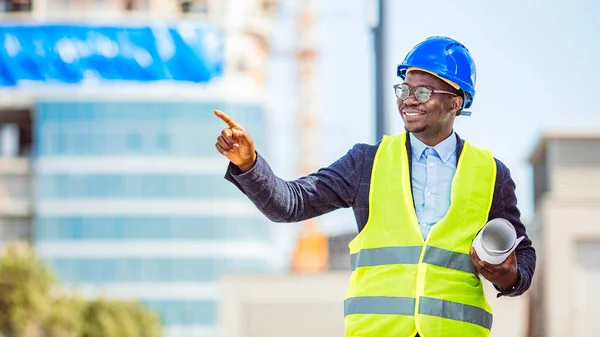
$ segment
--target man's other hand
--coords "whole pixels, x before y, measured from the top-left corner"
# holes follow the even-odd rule
[[[477,271],[486,278],[486,279],[502,289],[510,289],[518,282],[518,272],[516,256],[514,250],[503,263],[496,265],[491,264],[481,260],[478,256],[473,247],[471,247],[470,253],[472,262]]]

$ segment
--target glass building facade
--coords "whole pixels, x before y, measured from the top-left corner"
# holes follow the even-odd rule
[[[168,336],[218,336],[219,278],[227,274],[249,274],[274,272],[270,224],[234,186],[222,178],[228,163],[214,148],[215,141],[225,124],[213,115],[213,109],[220,109],[231,114],[250,131],[259,149],[265,146],[265,115],[262,105],[257,103],[206,102],[70,101],[44,101],[36,103],[34,121],[34,154],[33,158],[35,193],[33,234],[37,251],[47,261],[64,284],[83,290],[86,295],[138,299],[159,313]]]

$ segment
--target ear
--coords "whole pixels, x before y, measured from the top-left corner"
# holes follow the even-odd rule
[[[453,97],[451,101],[451,107],[450,105],[451,110],[451,113],[455,114],[459,111],[462,106],[463,100],[463,98],[459,96],[455,96],[457,97]]]

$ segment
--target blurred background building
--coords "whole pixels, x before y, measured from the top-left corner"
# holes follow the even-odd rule
[[[597,335],[600,329],[599,315],[600,291],[598,287],[600,281],[600,175],[600,133],[586,132],[555,132],[546,134],[538,143],[530,158],[534,174],[534,190],[536,210],[535,220],[529,227],[533,240],[538,243],[538,272],[531,293],[530,313],[531,319],[530,336],[588,336]]]
[[[32,1],[3,1],[0,31],[2,88],[0,95],[0,182],[0,233],[2,240],[31,239],[40,257],[47,261],[63,283],[89,297],[102,296],[125,299],[138,299],[159,313],[167,336],[218,336],[219,277],[226,274],[277,273],[279,265],[273,250],[271,226],[235,188],[223,181],[224,161],[211,145],[222,123],[212,115],[213,108],[227,111],[250,130],[257,145],[264,148],[267,123],[265,107],[265,73],[268,51],[268,36],[277,7],[277,1],[158,1],[154,0],[106,1],[36,0]]]
[[[22,157],[19,153],[19,149],[23,148],[23,144],[19,144],[19,141],[31,142],[31,132],[28,134],[23,134],[18,125],[9,120],[7,124],[5,121],[0,122],[0,147],[1,151],[0,160],[0,247],[2,247],[6,241],[15,240],[27,240],[31,238],[31,202],[32,194],[30,161]],[[24,111],[17,117],[24,120],[30,117],[27,111]],[[5,117],[4,114],[0,114],[0,119]],[[27,124],[31,121],[23,121]]]

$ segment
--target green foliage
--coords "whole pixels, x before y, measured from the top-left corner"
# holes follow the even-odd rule
[[[45,265],[39,261],[31,248],[26,244],[10,244],[0,258],[0,332],[6,337],[15,337],[28,336],[32,331],[36,331],[50,311],[50,300],[48,295],[55,281],[51,273]]]
[[[158,316],[157,316],[137,302],[110,301],[101,298],[88,303],[84,313],[84,325],[82,337],[161,337],[161,325]]]
[[[32,248],[27,243],[13,243],[8,245],[0,258],[0,336],[9,337],[162,337],[161,323],[157,315],[137,302],[130,302],[102,299],[96,299],[87,301],[65,291],[60,286],[47,266],[37,258]]]
[[[51,337],[77,337],[81,336],[82,327],[83,323],[82,318],[83,318],[82,313],[85,305],[85,301],[72,295],[66,294],[56,294],[50,299],[51,303],[51,310],[46,316],[43,324],[41,328],[44,336]]]

